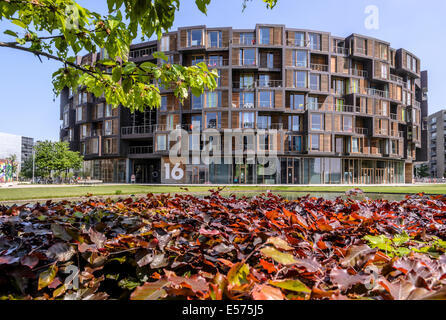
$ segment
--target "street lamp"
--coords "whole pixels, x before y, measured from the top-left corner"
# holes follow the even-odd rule
[[[33,142],[32,153],[33,158],[32,173],[32,182],[34,185],[35,181],[35,151],[34,144]]]

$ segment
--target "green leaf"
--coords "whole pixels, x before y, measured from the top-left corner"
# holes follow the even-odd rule
[[[116,66],[118,67],[113,68],[112,75],[112,80],[117,83],[118,82],[121,80],[122,71],[120,66]]]
[[[47,270],[43,272],[39,275],[38,284],[38,290],[40,290],[46,287],[52,283],[55,278],[56,275],[58,270],[58,267],[54,264]]]
[[[162,52],[157,51],[159,52],[154,52],[153,55],[153,57],[157,59],[161,59],[167,62],[168,61],[168,57]]]
[[[4,34],[6,34],[14,37],[18,37],[18,34],[15,32],[10,30],[6,30],[5,32],[4,30]]]
[[[261,248],[261,253],[267,257],[271,258],[277,262],[284,265],[291,265],[296,263],[297,262],[294,257],[293,255],[287,253],[283,253],[279,251],[272,247],[266,247],[262,249]]]
[[[312,291],[306,285],[299,280],[294,280],[274,281],[272,281],[268,282],[272,285],[283,289],[292,291],[297,292],[302,292],[309,293]]]
[[[229,271],[227,277],[228,283],[232,285],[233,286],[240,286],[246,283],[248,283],[247,277],[249,273],[249,266],[246,264],[240,262],[235,264],[234,264]]]
[[[18,19],[12,19],[11,22],[20,27],[26,29],[27,25],[20,20]]]
[[[123,73],[128,74],[132,73],[136,68],[136,64],[133,62],[129,62],[127,63],[126,63],[123,69]]]

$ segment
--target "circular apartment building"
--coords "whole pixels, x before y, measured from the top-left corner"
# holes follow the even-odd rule
[[[61,97],[62,140],[69,141],[72,149],[80,151],[85,157],[84,169],[92,178],[110,182],[129,182],[133,174],[137,183],[292,184],[387,184],[412,182],[413,162],[424,157],[427,135],[420,125],[427,114],[427,72],[420,72],[420,59],[404,49],[394,49],[384,41],[356,34],[343,38],[324,32],[288,28],[283,25],[258,25],[252,30],[240,30],[229,28],[185,27],[164,35],[161,40],[132,45],[129,59],[139,64],[146,61],[161,63],[152,56],[155,51],[163,51],[172,63],[190,66],[203,62],[219,71],[218,88],[199,97],[192,96],[181,104],[175,97],[172,90],[162,89],[162,105],[160,109],[134,113],[125,108],[112,109],[105,101],[81,90],[74,94],[66,90]],[[182,132],[181,144],[188,146],[179,158],[172,157],[169,152],[180,146],[172,131]],[[103,52],[79,58],[80,63],[93,63],[102,57]]]

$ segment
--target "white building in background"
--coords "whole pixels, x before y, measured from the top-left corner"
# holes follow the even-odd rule
[[[12,134],[4,133],[0,133],[0,160],[8,158],[12,155],[16,155],[19,166],[19,172],[21,166],[25,160],[32,156],[32,150],[34,143],[34,139],[32,138]]]

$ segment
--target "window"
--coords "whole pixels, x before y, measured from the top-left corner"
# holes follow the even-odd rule
[[[258,148],[263,151],[272,150],[273,148],[273,140],[270,136],[269,134],[259,134],[258,137],[259,144]]]
[[[290,108],[293,110],[304,110],[305,100],[305,95],[301,94],[291,94],[290,97]]]
[[[208,67],[213,68],[211,67],[216,67],[224,65],[223,64],[223,56],[219,55],[211,55],[213,56],[209,56],[208,63]]]
[[[96,105],[96,118],[98,119],[103,117],[104,115],[104,104],[102,103]]]
[[[169,36],[163,36],[161,39],[161,51],[165,51],[163,52],[169,51],[169,46],[170,40]]]
[[[254,108],[254,92],[241,92],[240,95],[240,106],[243,108]]]
[[[309,36],[310,48],[313,50],[321,50],[321,35],[319,34],[310,33]]]
[[[385,64],[381,64],[381,78],[387,79],[388,78],[387,65]]]
[[[305,45],[305,34],[302,32],[295,32],[295,37],[294,42],[296,46],[300,47],[304,47]]]
[[[81,125],[80,128],[80,138],[82,139],[87,137],[88,136],[87,129],[87,125],[85,124],[83,125]]]
[[[323,130],[323,118],[322,114],[311,114],[311,130],[314,130],[319,131]]]
[[[294,74],[294,78],[293,80],[295,89],[296,88],[307,88],[307,72],[303,71],[295,71]]]
[[[99,152],[99,147],[98,138],[95,138],[90,140],[91,146],[91,150],[90,150],[92,154],[98,154]]]
[[[320,135],[318,134],[311,134],[310,137],[311,141],[310,148],[312,151],[320,151]]]
[[[316,97],[308,97],[307,106],[308,104],[308,110],[318,110],[319,105],[318,98]]]
[[[83,119],[83,108],[81,107],[76,107],[76,121],[82,121]]]
[[[113,120],[108,120],[104,122],[104,135],[109,136],[107,135],[112,135],[113,133]]]
[[[271,116],[258,116],[257,119],[257,129],[270,129],[271,127]]]
[[[306,68],[307,66],[307,59],[308,61],[307,55],[307,51],[301,50],[294,50],[293,53],[292,57],[293,61],[292,62],[293,66],[298,67]]]
[[[350,86],[349,90],[350,89],[349,93],[359,93],[360,82],[359,79],[350,79]],[[340,83],[339,85],[341,85]]]
[[[191,129],[196,129],[197,127],[200,131],[202,127],[202,116],[200,115],[193,115],[191,118],[192,125]]]
[[[384,116],[388,116],[388,101],[382,101],[382,115]]]
[[[358,38],[356,40],[356,51],[361,54],[366,55],[367,55],[367,41],[366,39]]]
[[[353,153],[357,153],[361,152],[359,150],[359,138],[352,137],[354,138],[352,138],[351,151]]]
[[[161,100],[160,111],[167,111],[167,96],[161,96]]]
[[[222,47],[222,32],[220,31],[210,31],[209,34],[209,47],[215,48],[219,48]]]
[[[110,139],[104,139],[104,153],[106,154],[110,154],[114,153],[113,147],[114,145],[114,141],[116,140],[108,138]]]
[[[289,136],[288,139],[288,151],[295,152],[301,152],[302,150],[302,136]]]
[[[260,74],[259,77],[259,87],[271,87],[270,76],[271,75],[265,74]]]
[[[63,127],[67,127],[69,124],[69,114],[68,112],[64,112],[63,115]]]
[[[317,74],[310,74],[310,88],[311,90],[315,90],[320,91],[321,76]]]
[[[218,120],[217,113],[206,113],[206,128],[215,128],[213,129],[219,128],[218,124]]]
[[[343,112],[344,110],[344,105],[345,103],[343,99],[334,99],[336,100],[335,105],[335,111],[339,112]]]
[[[252,74],[241,74],[240,77],[240,88],[253,88],[254,86],[254,75]]]
[[[197,56],[193,56],[192,59],[192,66],[194,66],[198,64],[199,63],[204,62],[204,57],[203,55],[199,55]]]
[[[259,107],[262,108],[273,108],[274,106],[274,91],[260,91],[259,94]]]
[[[208,108],[217,108],[221,106],[221,91],[215,91],[213,92],[207,92],[206,95],[206,102],[205,107]]]
[[[244,113],[240,113],[240,124],[241,128],[254,128],[254,112],[242,112]]]
[[[203,33],[201,29],[197,29],[195,30],[188,30],[188,42],[189,46],[201,46],[202,44],[202,33]]]
[[[109,117],[113,116],[113,109],[111,104],[107,104],[105,108],[105,117]]]
[[[260,35],[259,44],[270,44],[270,28],[260,28]]]
[[[387,46],[386,46],[382,44],[380,44],[380,53],[381,59],[386,60],[388,59],[388,53]]]
[[[343,131],[346,132],[352,132],[352,116],[344,116],[343,119]]]
[[[157,151],[163,151],[167,150],[167,135],[157,135]]]
[[[240,36],[240,44],[249,45],[253,45],[255,44],[254,35],[253,33],[241,33]]]
[[[240,52],[240,59],[241,65],[255,65],[256,63],[255,54],[256,56],[256,49],[241,49]]]
[[[288,117],[288,127],[290,131],[297,131],[295,132],[301,131],[300,124],[300,116],[296,115],[293,115]]]
[[[198,96],[192,95],[192,109],[195,110],[199,110],[203,108],[203,95]]]
[[[79,92],[78,95],[78,104],[80,104],[87,103],[88,101],[88,96],[87,92]]]
[[[345,93],[345,84],[344,80],[340,79],[333,79],[332,82],[332,88],[333,88],[335,93],[340,95],[344,95]]]

